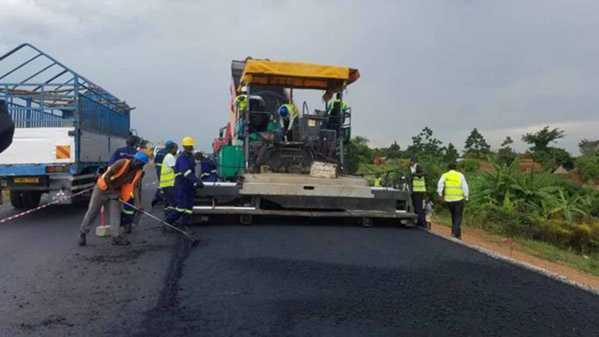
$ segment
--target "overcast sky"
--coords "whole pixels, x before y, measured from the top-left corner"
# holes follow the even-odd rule
[[[353,134],[368,137],[374,146],[385,146],[396,140],[404,149],[424,126],[429,126],[444,143],[452,142],[461,149],[472,128],[477,127],[495,149],[507,135],[515,138],[517,149],[525,149],[519,136],[547,125],[565,129],[567,138],[558,144],[578,155],[576,144],[582,138],[599,138],[599,45],[597,41],[599,0],[470,0],[350,1],[346,0],[296,1],[107,0],[0,0],[0,54],[23,42],[31,42],[134,106],[133,126],[141,135],[153,140],[173,139],[177,141],[188,135],[197,139],[201,149],[207,150],[218,131],[227,122],[231,60],[250,56],[275,60],[298,61],[350,66],[360,69],[362,78],[350,87],[346,97],[353,110]],[[311,109],[321,107],[320,95],[304,95]]]

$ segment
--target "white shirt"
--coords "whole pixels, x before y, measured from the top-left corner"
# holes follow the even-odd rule
[[[168,153],[164,158],[162,165],[170,168],[174,168],[176,164],[176,158],[170,153]]]
[[[469,190],[468,185],[463,174],[458,172],[457,172],[461,177],[461,187],[464,195],[464,199],[468,201],[469,194]],[[439,179],[437,192],[439,196],[443,196],[445,182],[445,178],[443,174],[440,179]],[[450,202],[452,201],[448,201],[446,202]]]

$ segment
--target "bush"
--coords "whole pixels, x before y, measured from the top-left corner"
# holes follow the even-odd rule
[[[599,155],[593,155],[591,156],[581,156],[576,159],[576,166],[582,178],[586,180],[597,178],[599,178]]]
[[[461,172],[466,173],[474,173],[479,171],[480,167],[480,161],[476,159],[464,159],[459,163],[458,168]]]

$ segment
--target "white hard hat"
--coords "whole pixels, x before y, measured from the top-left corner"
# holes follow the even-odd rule
[[[241,92],[243,93],[247,93],[248,91],[248,86],[244,86],[241,88]]]

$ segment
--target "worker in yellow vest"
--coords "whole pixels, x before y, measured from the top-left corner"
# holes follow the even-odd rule
[[[165,202],[164,212],[166,216],[170,210],[174,209],[177,196],[174,190],[175,180],[176,177],[174,169],[176,164],[176,155],[178,151],[178,145],[172,141],[166,149],[167,153],[164,157],[161,167],[159,185],[160,190]]]
[[[235,98],[234,103],[235,107],[237,108],[238,116],[240,116],[247,110],[248,106],[249,99],[248,94],[248,90],[246,86],[243,86],[241,90],[239,95]]]
[[[382,180],[381,175],[380,173],[377,173],[376,176],[374,183],[374,187],[381,187]]]
[[[417,157],[412,157],[410,161],[410,174],[411,172],[409,183],[414,211],[418,218],[417,221],[417,226],[425,228],[427,227],[426,217],[424,211],[424,199],[426,191],[426,184],[425,177],[426,173],[418,162]]]
[[[278,111],[279,119],[280,126],[287,141],[293,141],[293,128],[298,129],[298,124],[295,124],[295,122],[298,117],[298,111],[296,107],[292,104],[284,104],[279,107]]]
[[[456,171],[457,164],[453,163],[448,165],[449,171],[443,174],[439,180],[437,192],[441,200],[446,202],[450,211],[452,220],[452,235],[453,237],[461,240],[461,223],[464,206],[464,202],[468,200],[469,190],[468,185],[464,176],[462,173]]]

